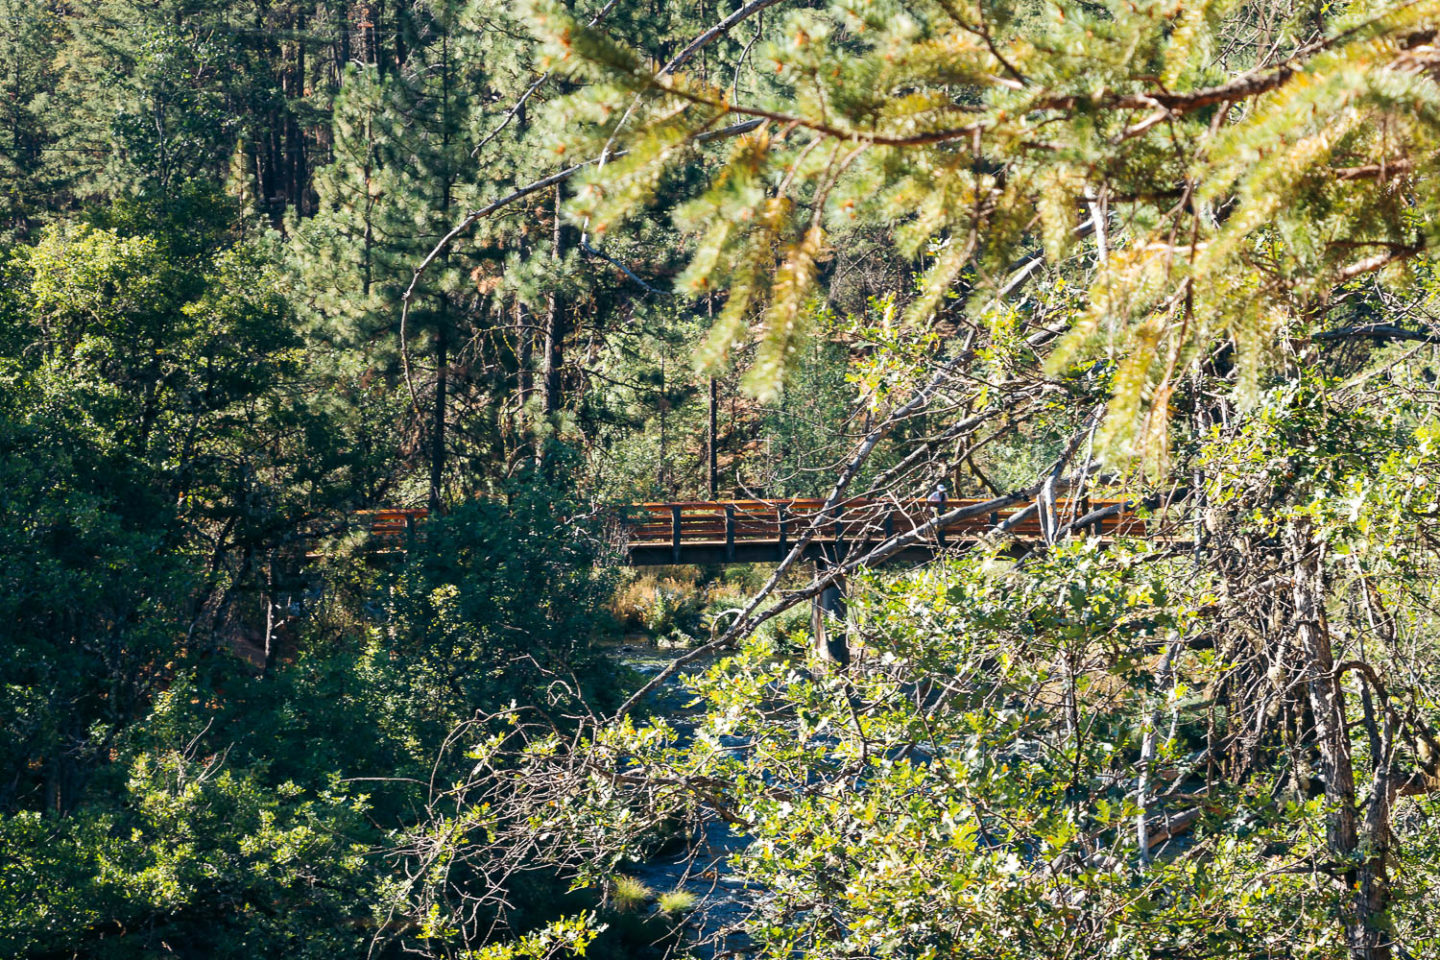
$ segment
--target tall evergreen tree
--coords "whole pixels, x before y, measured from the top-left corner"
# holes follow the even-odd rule
[[[39,221],[63,203],[55,176],[55,158],[53,154],[56,114],[46,103],[57,80],[56,57],[62,38],[63,22],[51,6],[6,0],[0,6],[0,99],[0,238],[25,238]]]

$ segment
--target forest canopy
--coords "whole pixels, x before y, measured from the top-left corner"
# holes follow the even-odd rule
[[[1440,569],[1440,2],[1255,0],[699,0],[79,0],[0,0],[0,780],[0,955],[22,957],[548,957],[1439,958]]]

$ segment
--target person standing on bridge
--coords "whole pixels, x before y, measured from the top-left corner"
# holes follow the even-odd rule
[[[937,517],[943,512],[947,497],[947,485],[943,479],[938,481],[933,489],[927,497],[928,502],[933,508]]]

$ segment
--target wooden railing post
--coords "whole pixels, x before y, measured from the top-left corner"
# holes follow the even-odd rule
[[[724,506],[725,555],[727,561],[734,561],[735,543],[735,524],[734,505],[727,502]]]
[[[778,533],[779,556],[782,560],[788,551],[787,511],[785,503],[779,502],[776,506]]]
[[[671,513],[672,541],[672,559],[675,564],[681,563],[681,546],[682,508],[679,504],[670,506]]]

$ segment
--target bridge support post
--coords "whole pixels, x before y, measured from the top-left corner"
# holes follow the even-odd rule
[[[671,516],[672,542],[672,559],[675,564],[679,564],[681,560],[682,530],[682,508],[678,505],[670,506]]]
[[[842,574],[812,599],[812,631],[817,656],[821,659],[832,661],[843,667],[847,666],[850,660],[845,626],[847,614],[844,578]],[[838,563],[827,559],[816,559],[814,572],[819,576],[833,569]]]
[[[725,558],[727,562],[733,562],[735,553],[735,512],[734,505],[727,503],[724,508]]]

